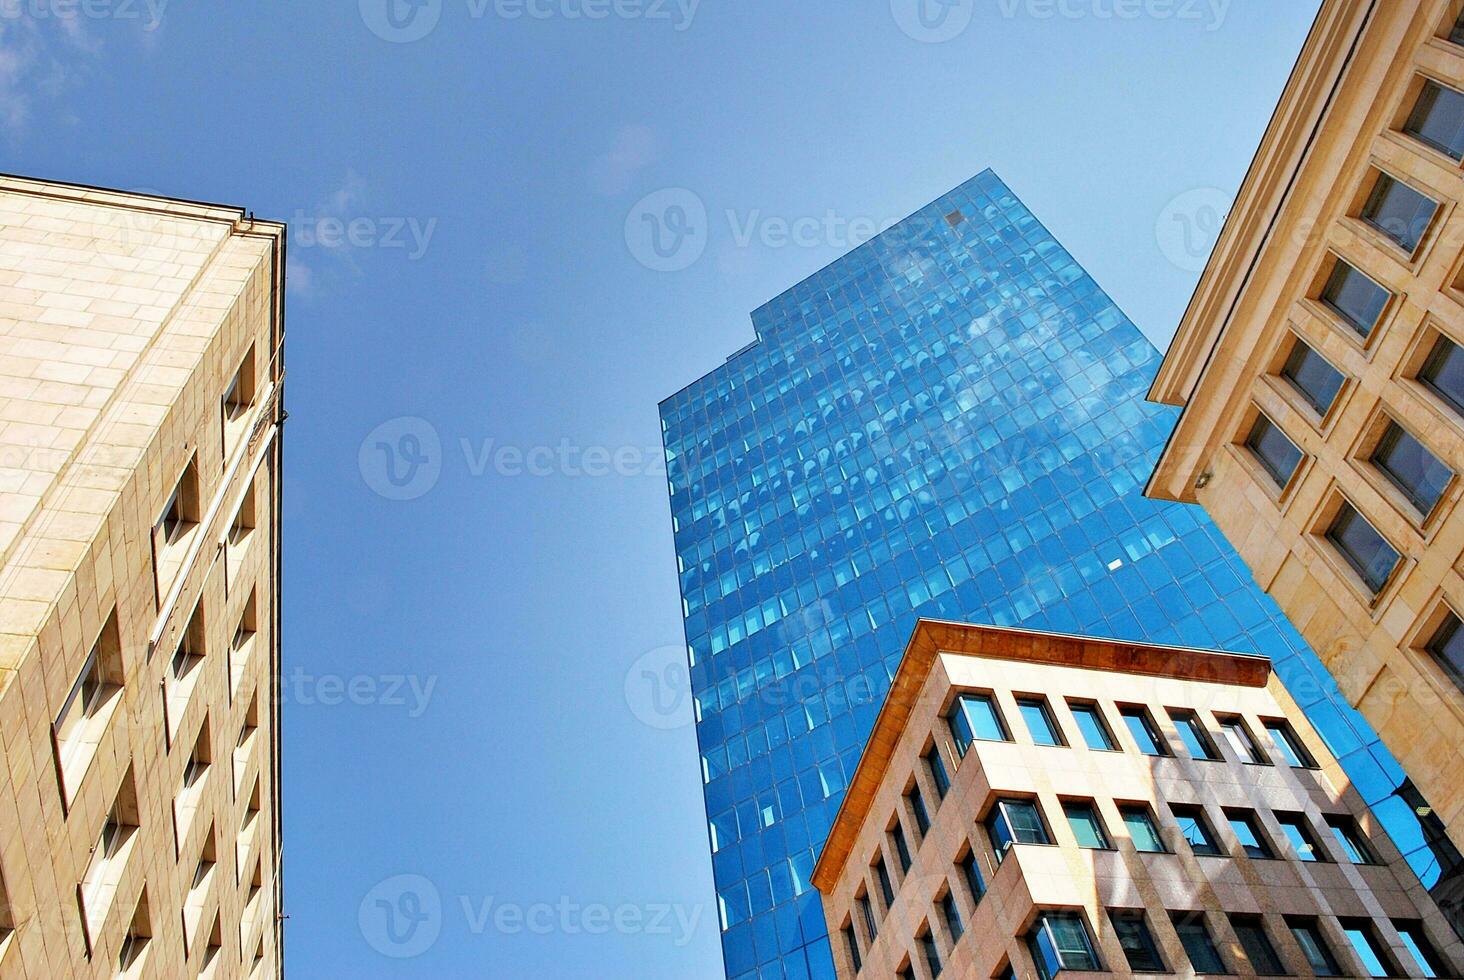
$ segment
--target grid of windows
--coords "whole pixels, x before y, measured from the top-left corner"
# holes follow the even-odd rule
[[[720,833],[713,864],[728,975],[740,980],[781,959],[795,975],[823,970],[833,957],[808,877],[917,616],[1268,654],[1295,690],[1314,691],[1306,705],[1344,760],[1374,771],[1387,756],[1212,523],[1197,508],[1148,500],[1140,493],[1176,413],[1143,400],[1160,358],[1152,346],[1000,180],[987,171],[778,297],[753,314],[759,341],[661,404],[663,433],[707,810]],[[959,209],[967,219],[952,226],[943,217]]]

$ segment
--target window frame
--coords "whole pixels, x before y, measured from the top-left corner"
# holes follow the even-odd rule
[[[1126,832],[1138,853],[1147,853],[1164,854],[1171,853],[1152,808],[1145,802],[1121,802],[1116,805]],[[1131,817],[1141,819],[1158,847],[1140,847],[1137,839],[1134,835]]]
[[[1140,754],[1153,758],[1173,758],[1172,747],[1168,745],[1166,737],[1155,721],[1147,706],[1140,704],[1121,704],[1119,708],[1120,717],[1125,723],[1125,727]],[[1134,730],[1135,722],[1143,729],[1157,751],[1153,752],[1147,751]]]
[[[1160,947],[1148,922],[1144,909],[1110,909],[1106,911],[1129,970],[1135,973],[1166,973],[1170,972]],[[1132,935],[1138,939],[1139,953],[1152,957],[1153,966],[1139,966],[1134,963],[1134,952],[1125,941],[1125,926],[1137,929]]]
[[[1321,864],[1334,863],[1330,855],[1323,845],[1304,812],[1294,811],[1275,811],[1273,815],[1282,830],[1282,835],[1294,853],[1297,860],[1303,863]],[[1298,836],[1313,856],[1308,858],[1297,841]]]
[[[1181,742],[1192,759],[1199,761],[1224,761],[1224,757],[1215,744],[1209,731],[1198,712],[1192,709],[1179,709],[1169,708],[1167,712]],[[1184,737],[1187,730],[1201,749],[1201,754],[1197,754],[1191,740]]]
[[[1061,804],[1065,819],[1078,847],[1087,850],[1099,850],[1108,851],[1115,850],[1112,840],[1095,800],[1083,798],[1063,799]],[[1090,828],[1096,836],[1097,844],[1085,843],[1074,822],[1074,811],[1085,811],[1092,819]]]
[[[1041,695],[1016,695],[1014,699],[1020,716],[1034,744],[1040,747],[1068,747],[1067,740],[1046,697]],[[1033,728],[1029,710],[1034,711],[1047,727],[1053,742],[1040,740]]]
[[[1372,602],[1376,603],[1395,579],[1404,562],[1403,554],[1392,543],[1348,498],[1342,496],[1340,505],[1327,523],[1322,535],[1328,545],[1362,586]],[[1340,528],[1345,519],[1360,522],[1373,532],[1387,549],[1393,553],[1394,559],[1387,573],[1375,581],[1366,566],[1348,547],[1344,547]]]
[[[1233,972],[1215,941],[1203,911],[1174,911],[1170,913],[1171,922],[1186,958],[1197,975],[1225,975]],[[1205,951],[1219,968],[1214,970],[1202,969],[1195,961],[1194,950],[1187,938],[1187,930],[1193,935],[1203,940]]]
[[[1278,860],[1274,842],[1270,839],[1256,810],[1247,808],[1223,808],[1227,824],[1245,856],[1253,860]],[[1255,845],[1247,844],[1237,829],[1237,823],[1246,827],[1255,841]]]
[[[982,823],[999,865],[1013,846],[1020,844],[1030,846],[1055,846],[1055,842],[1039,800],[1029,797],[1000,797],[994,801]],[[1009,806],[1030,806],[1036,817],[1044,839],[1039,841],[1018,839],[1011,818],[1006,811]],[[998,827],[1005,827],[1005,843],[996,832]]]
[[[1240,443],[1260,470],[1270,478],[1278,491],[1283,491],[1290,485],[1306,461],[1307,455],[1303,449],[1295,443],[1280,425],[1263,412],[1257,411]],[[1295,454],[1295,462],[1285,471],[1279,461],[1271,459],[1262,449],[1263,436],[1265,432],[1275,433]]]
[[[1318,770],[1320,767],[1313,755],[1289,720],[1282,718],[1262,718],[1262,726],[1288,766],[1295,769]]]
[[[1012,742],[1010,728],[1006,723],[994,693],[986,691],[962,691],[956,695],[946,715],[947,725],[951,733],[959,758],[963,759],[974,745],[979,741],[998,742]],[[991,719],[1000,733],[1000,738],[995,738],[979,735],[977,726],[972,723],[965,706],[968,702],[986,705],[990,710]],[[966,731],[964,735],[957,723],[957,719],[964,723]]]
[[[1202,805],[1197,803],[1186,804],[1170,803],[1170,809],[1179,829],[1180,836],[1196,856],[1209,857],[1227,856],[1227,852],[1221,843]],[[1186,820],[1191,820],[1205,841],[1205,850],[1198,849],[1184,828]]]
[[[1107,721],[1104,710],[1097,701],[1091,701],[1068,699],[1067,705],[1087,749],[1096,752],[1119,752],[1123,750]],[[1089,736],[1091,731],[1080,720],[1085,717],[1092,721],[1092,729],[1101,736],[1103,744],[1096,747]]]
[[[1289,975],[1284,962],[1265,924],[1262,916],[1230,914],[1229,917],[1232,929],[1249,965],[1258,976],[1284,976]],[[1261,953],[1276,965],[1276,969],[1262,969],[1258,961],[1257,952]],[[1260,941],[1254,945],[1246,941],[1246,935]]]

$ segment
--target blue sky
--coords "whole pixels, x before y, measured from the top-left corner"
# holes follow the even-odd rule
[[[285,505],[285,855],[288,968],[294,976],[684,978],[717,976],[720,958],[693,729],[674,663],[681,630],[655,404],[751,340],[749,311],[861,241],[861,237],[992,165],[1157,344],[1168,340],[1317,7],[1316,0],[952,0],[943,20],[905,0],[789,3],[785,0],[390,0],[330,0],[285,4],[120,0],[0,1],[0,151],[5,171],[232,203],[291,223]],[[391,933],[378,900],[400,917]]]

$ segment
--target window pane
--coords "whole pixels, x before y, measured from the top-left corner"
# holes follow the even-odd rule
[[[1075,837],[1080,847],[1095,849],[1106,849],[1110,846],[1102,827],[1100,820],[1093,805],[1089,803],[1080,803],[1075,802],[1064,804],[1064,810]]]
[[[1217,974],[1228,972],[1203,920],[1203,914],[1198,912],[1174,918],[1174,926],[1193,968],[1196,973],[1204,974],[1211,973]]]
[[[870,941],[872,942],[878,937],[878,926],[872,904],[867,894],[858,896],[857,901]]]
[[[927,931],[919,938],[931,977],[938,977],[943,969],[933,932]]]
[[[1426,81],[1419,98],[1404,127],[1404,131],[1430,146],[1457,160],[1464,159],[1464,95],[1431,81]]]
[[[1219,855],[1221,851],[1199,808],[1171,806],[1182,835],[1196,854],[1207,855]]]
[[[854,928],[846,925],[842,930],[848,953],[856,973],[862,970],[862,960]]]
[[[930,821],[923,797],[919,789],[915,787],[910,792],[907,797],[914,815],[919,833],[922,837],[928,833],[930,828]]]
[[[1372,454],[1372,460],[1379,468],[1408,498],[1421,514],[1426,515],[1431,512],[1453,476],[1452,471],[1410,434],[1396,423],[1390,423],[1379,444]]]
[[[1131,969],[1137,972],[1163,972],[1165,967],[1142,912],[1122,912],[1114,911],[1109,913],[1118,939]]]
[[[1000,804],[1015,840],[1020,843],[1051,844],[1037,806],[1033,801],[1017,800],[1019,801],[1005,801]]]
[[[1461,621],[1454,613],[1448,612],[1444,622],[1428,643],[1426,649],[1455,684],[1464,689],[1464,629],[1461,629]]]
[[[1428,227],[1437,208],[1436,202],[1405,184],[1381,173],[1362,211],[1363,218],[1411,254],[1416,249]]]
[[[1258,417],[1246,439],[1247,446],[1278,486],[1285,487],[1303,458],[1302,452],[1268,419],[1263,415]]]
[[[1305,818],[1299,815],[1277,815],[1278,822],[1299,859],[1304,862],[1325,862],[1326,857],[1315,840]]]
[[[963,695],[959,698],[957,715],[965,721],[968,745],[971,738],[995,741],[1007,741],[1006,732],[993,699],[988,695]]]
[[[1457,411],[1464,413],[1464,351],[1450,340],[1441,336],[1435,344],[1419,375],[1419,379],[1438,394]]]
[[[940,900],[941,914],[953,945],[960,940],[964,932],[964,926],[952,893],[948,892]]]
[[[1242,947],[1256,972],[1261,975],[1281,975],[1285,972],[1278,955],[1269,940],[1261,923],[1257,920],[1233,920],[1232,924]]]
[[[1171,717],[1186,749],[1193,758],[1204,760],[1214,760],[1219,758],[1213,747],[1200,719],[1192,712],[1171,712]]]
[[[1326,819],[1335,839],[1353,864],[1369,864],[1373,862],[1370,849],[1365,842],[1360,831],[1349,817],[1333,816]]]
[[[1347,263],[1338,259],[1321,295],[1322,301],[1340,315],[1362,336],[1366,336],[1371,332],[1386,305],[1389,298],[1388,291]]]
[[[1281,373],[1296,387],[1319,414],[1325,414],[1333,402],[1344,381],[1344,376],[1328,362],[1303,342],[1297,340]],[[1464,381],[1464,364],[1460,364],[1461,381]]]
[[[1082,919],[1077,914],[1060,913],[1043,916],[1063,969],[1093,971],[1101,968]]]
[[[1284,721],[1276,720],[1263,723],[1267,731],[1276,747],[1290,766],[1298,768],[1316,768],[1316,763],[1289,724]]]
[[[1461,13],[1451,29],[1447,39],[1456,44],[1464,44],[1464,13]]]
[[[1376,530],[1349,504],[1343,504],[1326,535],[1374,594],[1381,591],[1401,557]]]
[[[1369,924],[1349,920],[1342,923],[1344,933],[1370,976],[1375,977],[1387,977],[1397,975],[1391,968],[1390,959],[1382,947]]]
[[[948,773],[937,748],[932,748],[925,758],[930,771],[931,776],[940,798],[944,799],[948,793],[951,785]]]
[[[1266,859],[1273,857],[1273,852],[1265,840],[1254,815],[1247,813],[1227,814],[1229,824],[1247,855],[1253,858]]]
[[[1264,764],[1268,761],[1255,742],[1247,726],[1238,718],[1219,718],[1221,730],[1232,749],[1241,761],[1256,764]]]
[[[912,863],[909,849],[902,825],[897,820],[890,833],[902,871],[908,873]]]
[[[1147,755],[1160,756],[1167,755],[1159,734],[1155,728],[1146,710],[1139,708],[1123,708],[1121,714],[1140,751]]]
[[[1308,962],[1317,976],[1337,976],[1342,972],[1315,922],[1290,922],[1291,931]]]
[[[1394,920],[1393,924],[1414,962],[1425,977],[1434,978],[1448,975],[1451,971],[1430,942],[1423,930],[1422,923]]]
[[[1070,707],[1087,746],[1091,749],[1101,751],[1112,751],[1116,749],[1113,739],[1101,717],[1100,710],[1096,704],[1071,704]]]
[[[1018,706],[1035,744],[1047,746],[1059,746],[1063,743],[1044,701],[1040,699],[1018,699]]]
[[[977,865],[974,850],[972,850],[961,860],[960,865],[963,877],[975,903],[979,903],[985,893],[984,882]]]
[[[883,859],[881,858],[874,864],[876,876],[886,908],[892,907],[895,897],[888,871]]]
[[[1125,807],[1120,810],[1126,827],[1137,850],[1144,852],[1153,852],[1157,853],[1166,851],[1163,841],[1151,815],[1146,807]]]

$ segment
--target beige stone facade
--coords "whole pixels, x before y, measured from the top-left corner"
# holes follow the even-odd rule
[[[815,870],[839,977],[1046,977],[1038,962],[1061,946],[1061,970],[1129,975],[1140,972],[1315,975],[1328,957],[1340,976],[1371,976],[1353,937],[1378,956],[1390,976],[1425,976],[1414,947],[1439,975],[1456,976],[1464,948],[1264,658],[1132,644],[1011,629],[922,621],[917,627]],[[1148,731],[1163,754],[1144,749]]]
[[[6,177],[0,179],[0,811],[0,978],[259,978],[280,975],[278,590],[284,228],[228,208]]]
[[[1150,496],[1202,504],[1336,678],[1345,696],[1373,725],[1460,846],[1464,844],[1464,677],[1458,670],[1464,634],[1444,642],[1464,605],[1464,479],[1464,408],[1451,366],[1464,332],[1464,174],[1457,118],[1464,103],[1464,37],[1459,0],[1326,0],[1151,392],[1153,400],[1184,407],[1180,422],[1146,490]]]

